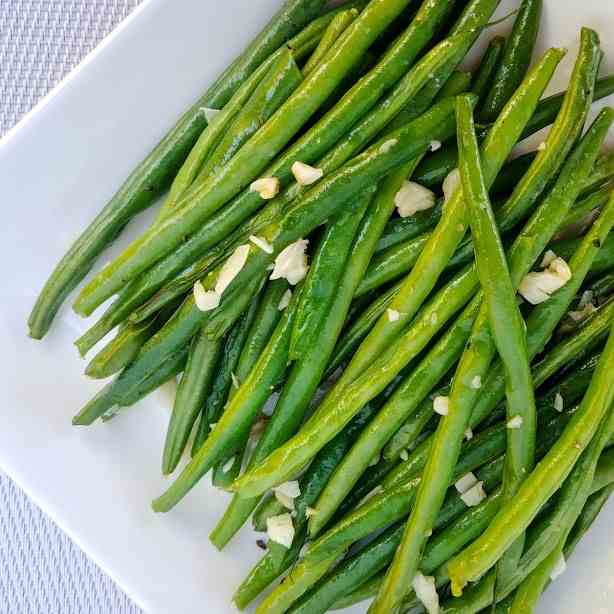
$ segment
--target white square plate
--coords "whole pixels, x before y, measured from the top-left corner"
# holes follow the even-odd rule
[[[99,386],[82,375],[83,364],[71,343],[88,325],[64,308],[48,337],[42,343],[27,339],[25,322],[36,295],[48,273],[75,236],[111,196],[128,173],[277,8],[281,0],[229,0],[224,3],[184,0],[179,2],[148,0],[4,140],[0,147],[0,183],[2,187],[4,219],[1,232],[2,300],[0,304],[0,365],[4,381],[4,414],[0,431],[0,465],[148,613],[179,614],[197,611],[219,614],[235,611],[230,603],[231,593],[261,553],[250,530],[245,530],[222,554],[215,551],[206,538],[228,501],[204,481],[172,514],[153,515],[149,502],[168,485],[160,475],[160,458],[168,412],[152,396],[114,422],[85,429],[72,428],[70,418]],[[564,580],[550,589],[540,608],[541,613],[613,612],[614,589],[611,578],[614,537],[607,525],[614,517],[611,505],[575,555]],[[579,25],[588,25],[600,31],[610,71],[614,66],[614,4],[600,0],[546,0],[539,47],[568,45],[570,54],[558,73],[553,89],[564,87],[577,45]],[[143,216],[123,234],[121,245],[143,224]],[[497,14],[505,14],[514,3],[506,0]]]

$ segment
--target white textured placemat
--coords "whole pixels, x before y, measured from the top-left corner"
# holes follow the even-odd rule
[[[139,614],[140,610],[29,500],[9,478],[0,473],[0,614]],[[0,0],[0,135],[4,134],[52,88],[125,17],[139,4],[141,0]]]

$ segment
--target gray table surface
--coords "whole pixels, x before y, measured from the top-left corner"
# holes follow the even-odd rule
[[[137,614],[141,612],[99,568],[81,552],[59,528],[37,508],[7,476],[0,473],[0,614]],[[139,4],[141,0],[0,0],[0,135],[4,134],[52,88],[123,19]]]

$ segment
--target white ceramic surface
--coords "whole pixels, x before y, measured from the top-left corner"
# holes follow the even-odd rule
[[[281,0],[228,0],[223,4],[198,0],[148,0],[69,77],[0,143],[0,185],[2,189],[4,222],[0,230],[1,269],[0,336],[4,399],[0,432],[0,464],[50,516],[150,614],[180,614],[197,611],[218,614],[235,611],[230,603],[231,592],[261,553],[250,530],[246,530],[222,553],[215,551],[206,538],[228,499],[209,487],[206,479],[172,514],[153,515],[148,503],[167,486],[158,469],[168,411],[152,396],[114,422],[84,430],[71,427],[69,419],[99,386],[82,375],[83,364],[71,343],[88,325],[64,307],[50,335],[41,343],[26,338],[25,320],[35,297],[49,271],[78,232],[113,193],[127,173],[159,139],[179,115],[269,17]],[[609,507],[577,552],[565,576],[549,590],[539,613],[613,612],[614,537],[607,526],[614,518],[614,506]],[[586,24],[601,31],[608,69],[614,68],[614,4],[600,0],[546,0],[539,49],[551,44],[568,46],[570,52],[552,87],[563,87],[577,46],[578,26]],[[148,216],[143,216],[130,227],[120,242],[124,245]],[[505,0],[497,14],[506,14],[513,2]]]

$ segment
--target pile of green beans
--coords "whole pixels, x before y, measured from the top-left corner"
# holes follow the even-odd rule
[[[369,614],[395,614],[421,608],[429,612],[531,614],[562,557],[569,558],[614,490],[614,153],[602,148],[614,116],[608,105],[587,125],[591,104],[614,93],[614,76],[598,76],[603,54],[597,32],[585,27],[566,90],[542,98],[566,51],[551,47],[532,62],[539,34],[543,0],[517,0],[505,36],[490,34],[484,54],[470,71],[460,68],[479,35],[490,28],[499,0],[354,0],[328,7],[324,0],[286,0],[281,9],[135,170],[61,260],[40,293],[28,321],[30,337],[42,339],[62,304],[133,216],[163,197],[152,225],[82,287],[72,307],[85,317],[111,298],[103,313],[74,343],[83,357],[96,348],[84,374],[109,381],[72,419],[76,427],[110,420],[165,384],[175,382],[160,470],[173,481],[152,504],[154,512],[170,512],[209,474],[213,487],[232,493],[229,504],[208,537],[221,551],[248,521],[268,537],[262,554],[232,598],[241,611],[260,598],[256,614],[320,614],[364,602]],[[549,125],[550,131],[536,150],[511,158],[517,143]]]

